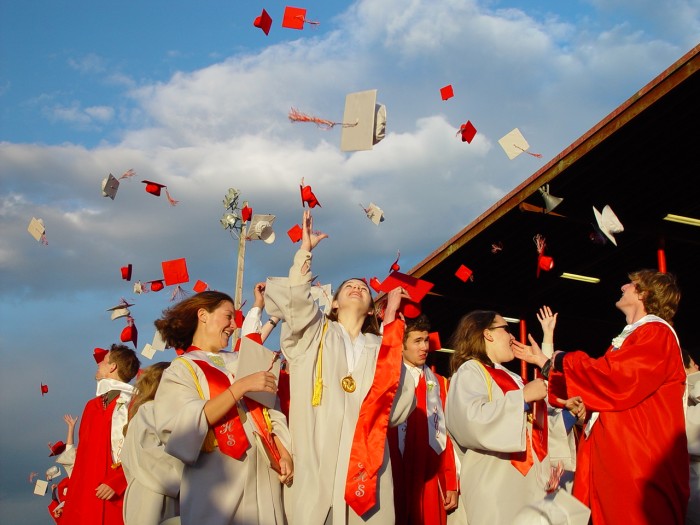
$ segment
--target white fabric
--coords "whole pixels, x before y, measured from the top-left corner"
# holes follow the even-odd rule
[[[344,491],[351,446],[362,401],[372,385],[381,338],[365,333],[362,351],[354,366],[353,375],[358,388],[352,393],[345,392],[340,385],[341,379],[348,375],[349,370],[342,327],[336,322],[328,321],[323,351],[323,390],[321,404],[315,407],[311,404],[318,352],[325,318],[310,293],[310,271],[302,276],[301,267],[311,262],[311,253],[299,249],[288,278],[269,278],[266,284],[266,312],[270,315],[284,320],[281,335],[281,348],[289,364],[290,384],[290,428],[293,438],[293,453],[295,464],[295,474],[293,486],[285,491],[285,508],[290,525],[322,525],[330,513],[333,525],[360,524],[390,524],[394,522],[393,491],[388,447],[385,441],[383,464],[378,474],[378,510],[362,519],[344,502]],[[412,381],[404,381],[405,372],[402,366],[401,380],[390,416],[390,425],[395,426],[406,419],[413,407],[415,387]]]
[[[119,380],[109,378],[99,379],[97,385],[96,396],[102,395],[114,390],[120,391],[112,416],[111,435],[111,444],[112,460],[115,464],[120,462],[121,453],[124,441],[123,429],[128,420],[128,406],[134,393],[134,386]]]
[[[426,383],[426,407],[429,442],[430,446],[439,456],[446,448],[447,434],[445,423],[445,419],[440,396],[440,386],[436,377],[430,369],[424,366],[424,372]]]
[[[182,462],[166,453],[163,444],[156,434],[153,401],[149,401],[141,405],[129,424],[122,452],[122,465],[128,485],[124,495],[123,514],[125,525],[158,525],[161,521],[179,515],[178,498],[183,468]]]
[[[262,309],[254,306],[250,310],[244,319],[241,329],[241,337],[245,337],[247,335],[255,333],[260,333],[262,329],[261,314],[262,316]]]
[[[689,393],[688,404],[689,404],[686,415],[686,430],[689,454],[695,457],[695,461],[690,461],[690,496],[686,521],[686,525],[700,525],[700,461],[697,460],[700,456],[700,381],[693,382],[693,387]]]

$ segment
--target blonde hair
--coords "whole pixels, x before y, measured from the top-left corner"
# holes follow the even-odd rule
[[[170,366],[170,362],[158,362],[142,370],[138,376],[135,387],[135,393],[131,401],[128,412],[128,420],[129,422],[134,417],[140,407],[145,403],[154,399],[164,371]],[[124,435],[126,433],[128,426],[128,422],[124,429]]]

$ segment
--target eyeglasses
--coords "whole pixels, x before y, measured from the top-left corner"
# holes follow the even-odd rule
[[[503,325],[493,326],[488,329],[493,330],[500,328],[504,329],[506,332],[510,334],[510,330],[508,325],[507,324]]]

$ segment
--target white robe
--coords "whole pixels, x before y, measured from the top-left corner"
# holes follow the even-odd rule
[[[510,525],[518,513],[525,505],[535,502],[545,497],[545,485],[549,479],[551,455],[556,454],[558,459],[565,460],[570,469],[573,463],[573,449],[562,422],[560,411],[549,417],[549,455],[540,463],[533,449],[534,464],[525,477],[510,463],[510,453],[524,451],[526,447],[526,429],[532,439],[532,429],[524,409],[524,400],[522,388],[503,393],[496,383],[492,381],[492,400],[489,401],[485,372],[476,361],[471,360],[462,364],[456,373],[452,376],[445,409],[447,429],[460,455],[460,506],[463,510],[450,523],[467,523],[471,525]],[[519,377],[506,370],[518,383]]]
[[[309,280],[311,273],[301,276],[301,266],[312,258],[309,252],[298,250],[288,278],[269,278],[266,284],[265,294],[267,314],[284,320],[281,335],[281,349],[289,363],[290,385],[290,428],[295,469],[294,483],[290,489],[285,489],[285,510],[291,525],[322,525],[331,511],[333,525],[360,524],[394,524],[393,487],[388,445],[385,440],[383,464],[378,474],[378,505],[362,519],[345,503],[344,491],[351,447],[362,401],[372,385],[381,338],[370,334],[365,334],[365,345],[351,373],[358,387],[352,394],[341,389],[341,379],[349,373],[342,328],[338,323],[329,321],[324,344],[322,360],[323,392],[320,406],[311,406],[317,358],[325,317],[312,299]],[[406,420],[414,406],[415,386],[413,380],[404,381],[404,367],[400,364],[401,368],[401,379],[391,412],[389,424],[395,426]]]
[[[179,515],[179,504],[178,499],[183,468],[182,462],[165,452],[163,444],[158,438],[155,427],[153,401],[149,401],[141,405],[129,424],[121,456],[122,464],[128,485],[124,495],[123,513],[125,525],[157,525],[165,519]]]
[[[192,364],[205,399],[201,399],[190,371],[180,359],[176,359],[164,373],[156,395],[154,404],[156,424],[159,439],[165,443],[165,451],[185,463],[180,492],[180,508],[182,525],[214,525],[247,524],[272,525],[284,523],[281,488],[281,484],[275,472],[267,465],[265,453],[256,446],[251,417],[246,417],[243,424],[250,446],[241,461],[221,453],[217,448],[211,453],[200,452],[209,427],[204,411],[204,405],[210,394],[206,376],[196,364]],[[285,446],[289,449],[290,440],[285,417],[280,411],[269,409],[273,427],[273,434],[277,435]],[[218,369],[235,375],[238,353],[223,352],[218,354],[225,359],[226,369]],[[184,359],[208,360],[205,351],[192,351],[183,356]]]
[[[686,416],[686,432],[688,440],[688,444],[689,454],[696,459],[690,462],[690,496],[686,521],[686,525],[700,525],[700,460],[700,418],[700,382],[694,383],[694,389],[689,392],[688,401],[688,405]]]

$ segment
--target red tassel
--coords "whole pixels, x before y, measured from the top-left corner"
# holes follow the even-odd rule
[[[132,169],[130,169],[127,171],[119,177],[119,180],[123,179],[130,178],[136,175],[136,172]]]
[[[168,201],[171,206],[176,206],[179,202],[179,201],[172,198],[167,188],[165,190]]]
[[[343,127],[354,127],[358,123],[348,124],[340,122],[335,122],[306,114],[301,112],[294,108],[291,108],[288,117],[291,122],[312,122],[322,129],[327,130],[332,129],[334,126],[339,125]]]

